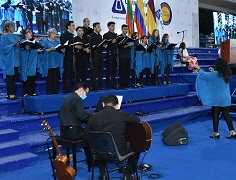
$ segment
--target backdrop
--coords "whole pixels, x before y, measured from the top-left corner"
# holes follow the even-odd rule
[[[199,33],[198,0],[154,0],[156,8],[160,2],[162,11],[163,20],[165,25],[157,29],[161,29],[161,37],[164,33],[168,33],[170,37],[170,42],[174,43],[178,43],[182,41],[183,33],[176,34],[177,32],[186,30],[184,34],[184,40],[186,43],[187,47],[199,47]],[[119,35],[121,32],[121,25],[126,23],[126,12],[127,0],[79,0],[72,0],[72,7],[73,19],[76,25],[77,26],[83,24],[82,20],[86,17],[89,18],[91,22],[90,26],[92,27],[92,23],[97,22],[101,23],[102,30],[101,34],[107,33],[107,22],[112,21],[116,22],[116,31]],[[148,0],[144,0],[144,7],[146,13],[146,9]],[[135,9],[135,5],[134,7],[135,0],[133,0],[133,12]],[[159,16],[158,9],[156,9],[157,18]]]

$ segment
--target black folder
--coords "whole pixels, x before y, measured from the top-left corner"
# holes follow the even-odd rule
[[[65,45],[59,44],[55,47],[56,49],[56,51],[61,52],[61,49],[67,48],[69,40],[65,42],[67,43],[63,44]]]
[[[168,45],[166,49],[167,50],[172,50],[177,44],[172,43]]]
[[[25,48],[27,45],[32,49],[43,49],[41,48],[45,47],[40,44],[35,41],[37,40],[32,41],[28,40],[24,40],[26,41],[20,42],[20,48],[25,49]]]
[[[116,41],[118,44],[123,42],[125,38],[125,36],[121,35],[120,35],[116,37]]]
[[[124,39],[123,44],[129,45],[127,44],[131,43],[134,43],[135,41],[136,40],[128,37],[125,37],[125,41]]]
[[[142,44],[138,44],[136,47],[136,51],[146,51],[147,50]]]
[[[81,45],[81,46],[85,45],[81,42],[75,42],[75,43],[68,45],[70,46]]]
[[[111,40],[110,38],[110,40],[104,39],[103,41],[98,44],[92,46],[92,48],[103,48],[104,45],[109,43]]]

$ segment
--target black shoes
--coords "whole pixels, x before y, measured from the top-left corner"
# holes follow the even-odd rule
[[[139,177],[136,176],[132,174],[128,175],[124,175],[122,179],[123,180],[139,180]]]
[[[208,137],[212,138],[219,139],[220,139],[220,135],[218,134],[214,134]]]
[[[228,136],[225,137],[228,139],[236,139],[236,134],[232,134]]]

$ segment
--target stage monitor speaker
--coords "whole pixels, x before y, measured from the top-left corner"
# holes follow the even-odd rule
[[[188,144],[188,134],[184,127],[178,122],[177,122],[173,124],[163,131],[162,134],[164,140],[167,145],[174,145],[172,146],[183,145]]]

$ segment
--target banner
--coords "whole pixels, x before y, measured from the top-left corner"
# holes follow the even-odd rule
[[[159,29],[161,38],[164,33],[168,33],[170,37],[170,42],[175,43],[181,42],[184,35],[184,40],[188,48],[189,47],[199,47],[199,35],[198,4],[198,0],[154,0],[154,4],[155,8],[157,24],[157,29]],[[101,23],[102,30],[101,34],[108,32],[107,23],[110,21],[114,21],[116,24],[116,31],[119,35],[121,32],[121,25],[126,23],[126,16],[127,0],[76,0],[72,0],[72,7],[73,19],[77,27],[78,26],[83,26],[83,18],[89,18],[91,23],[89,27],[92,27],[92,23],[97,22]],[[146,15],[147,9],[148,0],[144,0],[144,9]],[[133,11],[135,11],[135,0],[132,0]],[[176,34],[181,31],[184,31],[184,34],[182,33]]]

